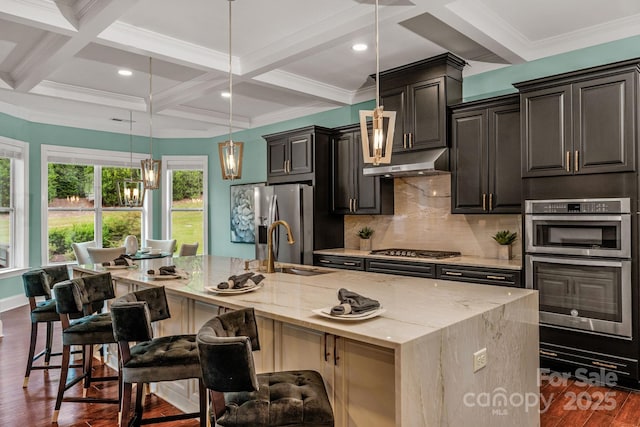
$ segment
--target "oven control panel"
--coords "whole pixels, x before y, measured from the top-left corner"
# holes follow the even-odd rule
[[[525,203],[525,213],[550,214],[598,214],[621,213],[630,213],[630,198],[609,198],[607,199],[573,199],[551,200],[527,200]]]

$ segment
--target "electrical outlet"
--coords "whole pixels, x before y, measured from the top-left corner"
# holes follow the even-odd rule
[[[487,350],[486,348],[482,348],[473,354],[473,371],[476,372],[483,368],[487,365]]]

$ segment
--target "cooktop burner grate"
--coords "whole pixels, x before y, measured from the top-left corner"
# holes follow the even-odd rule
[[[384,249],[374,250],[369,253],[375,255],[397,256],[419,258],[431,258],[438,259],[445,258],[456,257],[461,255],[461,253],[456,251],[443,251],[431,250],[409,249],[402,249],[393,248],[389,249]]]

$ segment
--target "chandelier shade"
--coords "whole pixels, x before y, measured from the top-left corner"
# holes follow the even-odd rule
[[[363,158],[364,164],[373,164],[374,166],[391,163],[391,158],[393,146],[393,141],[396,119],[396,111],[385,111],[380,102],[379,54],[379,47],[378,0],[375,0],[375,35],[376,57],[376,107],[372,110],[362,110],[359,112]],[[371,123],[372,134],[369,136],[369,123]]]
[[[144,203],[145,192],[146,192],[143,181],[138,179],[134,179],[133,174],[133,151],[132,146],[133,142],[132,127],[133,119],[131,110],[129,116],[130,130],[129,138],[130,152],[130,165],[129,169],[130,173],[130,177],[117,182],[118,200],[120,206],[133,208],[138,207],[142,207]]]

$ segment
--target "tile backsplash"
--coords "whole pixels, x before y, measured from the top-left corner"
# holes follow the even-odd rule
[[[518,238],[513,245],[514,258],[521,258],[521,230],[522,216],[517,214],[490,215],[478,214],[473,215],[451,214],[451,174],[442,174],[423,177],[394,178],[395,215],[353,215],[345,216],[345,248],[359,249],[359,238],[356,233],[361,227],[368,226],[374,229],[372,240],[372,249],[399,248],[459,251],[464,255],[491,258],[498,258],[498,244],[491,238],[497,231],[506,229],[518,232]]]

